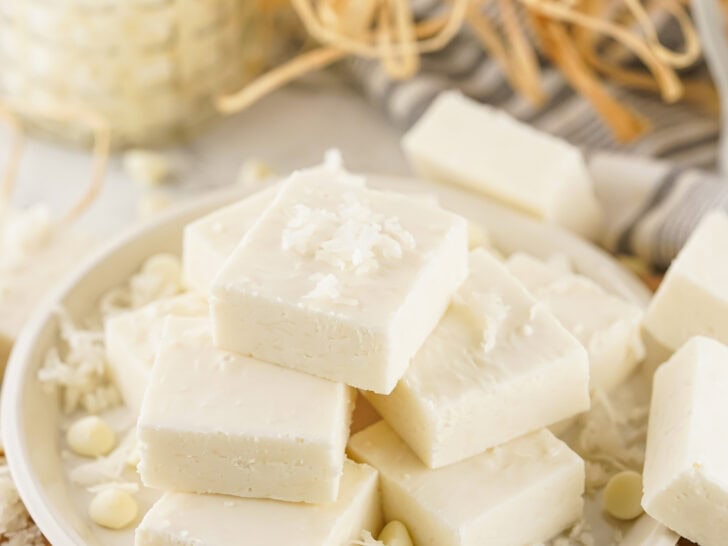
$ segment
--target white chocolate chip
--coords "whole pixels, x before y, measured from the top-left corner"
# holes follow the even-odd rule
[[[89,515],[94,522],[99,525],[108,528],[117,530],[125,527],[132,523],[136,518],[138,513],[138,505],[130,493],[118,488],[109,488],[98,493],[92,500],[89,506]]]
[[[154,275],[170,281],[180,280],[182,274],[180,261],[179,258],[171,254],[160,253],[152,256],[145,261],[142,267],[142,272]]]
[[[136,468],[139,464],[141,459],[141,455],[138,446],[135,446],[133,450],[129,454],[125,461],[126,465],[132,468]]]
[[[131,150],[124,154],[123,161],[124,168],[130,177],[139,184],[147,186],[156,186],[161,184],[168,180],[172,174],[172,163],[162,154],[155,152],[143,150]]]
[[[148,191],[141,195],[138,204],[138,215],[143,219],[147,219],[152,217],[170,207],[173,202],[172,198],[166,193],[159,191]]]
[[[271,167],[262,161],[255,159],[249,159],[243,163],[243,164],[238,175],[238,182],[244,186],[250,186],[261,182],[274,176],[274,173]]]
[[[470,220],[468,223],[468,243],[469,251],[479,247],[489,248],[491,244],[490,238],[487,232],[483,226]]]
[[[412,540],[406,527],[402,522],[395,520],[391,521],[384,527],[379,535],[378,540],[386,546],[413,546]]]
[[[115,434],[104,420],[97,416],[88,416],[80,419],[73,423],[69,428],[66,435],[68,445],[76,454],[88,457],[98,457],[108,454],[114,447],[116,443]]]
[[[618,519],[625,520],[630,520],[635,518],[642,514],[643,510],[641,506],[642,490],[642,475],[633,471],[622,471],[612,477],[605,487],[603,500],[605,512]]]

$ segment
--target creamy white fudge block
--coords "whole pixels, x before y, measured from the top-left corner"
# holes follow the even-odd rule
[[[137,430],[141,459],[139,470],[144,485],[160,489],[198,493],[213,493],[304,502],[331,502],[337,498],[353,406],[353,390],[344,385],[218,349],[213,346],[209,319],[169,317],[140,413]]]
[[[715,546],[724,545],[728,536],[728,405],[725,400],[728,389],[728,347],[717,341],[706,337],[695,337],[690,340],[655,372],[643,476],[644,490],[642,505],[648,514],[679,534],[703,546]]]
[[[457,184],[493,197],[541,219],[559,224],[590,238],[598,236],[602,217],[601,208],[596,198],[587,166],[580,150],[563,140],[535,129],[514,119],[504,112],[470,99],[457,92],[449,91],[440,94],[430,107],[403,139],[403,147],[413,168],[423,177],[449,183]]]
[[[644,326],[655,339],[669,349],[675,350],[694,335],[705,335],[728,343],[728,260],[725,256],[725,250],[728,246],[728,215],[722,211],[713,211],[703,218],[673,262],[650,304],[644,318]]]
[[[209,312],[209,306],[205,297],[195,293],[188,293],[156,301],[138,309],[122,312],[112,316],[105,321],[105,342],[108,362],[116,383],[127,406],[138,412],[141,406],[145,390],[149,381],[149,377],[162,336],[165,319],[170,315],[194,317],[205,317]]]
[[[231,546],[235,545],[256,546],[348,546],[365,530],[376,534],[382,526],[382,521],[376,470],[366,465],[358,464],[345,460],[339,496],[335,502],[317,505],[256,499],[244,499],[215,495],[198,495],[182,493],[167,493],[152,507],[136,530],[134,546]]]
[[[527,435],[450,466],[434,470],[427,468],[386,423],[382,421],[353,436],[349,443],[349,452],[354,459],[372,465],[379,471],[382,500],[385,519],[402,521],[410,531],[417,546],[521,546],[547,540],[580,519],[583,504],[584,478],[584,463],[567,445],[545,430]]]
[[[186,226],[183,237],[183,267],[185,283],[190,288],[208,293],[216,276],[224,263],[247,232],[257,221],[264,210],[270,205],[278,190],[278,186],[273,186],[214,212]]]
[[[623,382],[635,369],[645,356],[645,347],[641,336],[642,308],[610,294],[592,280],[580,275],[567,272],[558,267],[523,253],[516,253],[508,258],[507,267],[531,292],[537,299],[545,304],[567,330],[581,342],[589,354],[591,388],[607,392]]]
[[[665,526],[649,516],[645,514],[639,518],[625,535],[619,546],[675,546],[681,537]]]
[[[273,202],[232,254],[213,284],[210,300],[217,346],[356,387],[383,393],[389,393],[407,368],[410,360],[442,316],[451,296],[467,274],[467,221],[428,201],[399,194],[367,189],[362,178],[352,175],[333,165],[296,172],[286,181]]]
[[[586,352],[579,342],[565,330],[543,304],[539,304],[505,266],[483,249],[477,249],[469,255],[470,274],[454,297],[453,303],[436,329],[413,359],[411,366],[390,396],[362,393],[427,466],[435,468],[454,463],[514,438],[565,419],[589,408],[589,366]]]

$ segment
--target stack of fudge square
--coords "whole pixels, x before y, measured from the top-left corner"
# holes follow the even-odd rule
[[[385,521],[401,520],[418,546],[519,546],[547,541],[582,518],[585,472],[583,460],[549,430],[590,408],[590,389],[609,389],[629,375],[645,352],[639,340],[641,310],[610,295],[590,281],[522,254],[503,261],[484,248],[469,248],[467,220],[440,207],[434,200],[368,188],[364,180],[331,163],[294,173],[285,181],[186,226],[183,264],[190,291],[107,324],[108,350],[121,388],[127,404],[139,409],[140,474],[144,485],[165,491],[136,530],[136,546],[291,546],[348,546],[366,531],[376,535]],[[158,327],[160,346],[131,365],[123,332],[148,333]],[[358,392],[383,418],[352,434],[352,418]]]

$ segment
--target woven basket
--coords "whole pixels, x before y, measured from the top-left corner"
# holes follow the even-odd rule
[[[57,121],[42,113],[65,104],[81,105],[99,115],[109,125],[115,147],[155,144],[184,136],[214,114],[211,98],[239,87],[253,74],[264,68],[270,56],[258,34],[260,13],[257,0],[1,0],[0,5],[0,96],[10,101],[21,100],[30,107],[21,110],[24,120],[32,126],[66,139],[87,140],[89,131],[72,120]]]

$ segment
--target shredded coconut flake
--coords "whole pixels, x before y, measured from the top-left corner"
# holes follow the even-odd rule
[[[648,402],[644,395],[645,386],[637,375],[630,381],[609,394],[597,391],[592,396],[592,407],[589,411],[579,416],[577,423],[563,438],[584,460],[586,475],[586,494],[591,495],[603,488],[612,476],[622,470],[630,470],[641,471],[644,460],[648,411]],[[587,520],[583,518],[579,523],[547,544],[551,546],[596,546],[597,542]],[[611,540],[604,543],[615,546],[621,543],[621,534],[616,527]]]
[[[127,284],[110,290],[100,300],[98,314],[82,327],[73,321],[63,308],[57,311],[60,332],[58,343],[48,351],[43,367],[38,372],[39,379],[48,389],[59,391],[63,412],[70,413],[78,409],[92,414],[96,414],[121,404],[121,397],[113,381],[107,361],[102,325],[105,318],[120,311],[143,306],[153,301],[176,295],[182,290],[181,267],[179,259],[173,255],[162,254],[150,257]],[[131,474],[133,480],[136,474],[127,470],[136,466],[140,457],[133,427],[117,447],[107,456],[79,464],[70,473],[71,481],[95,493],[110,487],[121,489],[133,494],[139,491],[139,484],[128,480]],[[34,546],[46,543],[27,515],[4,466],[0,465],[0,545]],[[70,455],[62,452],[62,457],[69,459]]]
[[[70,474],[71,481],[92,491],[98,491],[98,488],[108,484],[123,483],[122,476],[129,465],[128,463],[137,447],[135,428],[131,428],[118,446],[108,455],[79,465],[72,470]]]
[[[325,151],[324,156],[324,165],[327,169],[340,171],[343,167],[343,158],[340,150],[333,148]]]
[[[590,493],[603,487],[614,474],[623,470],[631,470],[640,471],[644,462],[647,422],[647,407],[635,404],[629,397],[629,391],[622,391],[614,394],[622,399],[615,403],[604,393],[597,391],[593,397],[591,410],[580,417],[577,436],[571,447],[586,461],[586,492]]]
[[[413,235],[402,227],[398,218],[391,217],[375,212],[368,206],[360,201],[355,194],[348,192],[343,195],[343,202],[336,211],[313,208],[303,204],[298,204],[292,207],[287,224],[283,231],[281,243],[284,250],[292,250],[302,256],[312,257],[316,260],[326,264],[339,271],[353,271],[358,274],[364,274],[378,270],[382,261],[401,259],[405,250],[414,250],[416,243]]]
[[[90,413],[97,413],[118,405],[122,401],[119,393],[112,381],[107,361],[102,331],[95,329],[84,329],[77,327],[64,309],[58,309],[57,313],[60,329],[61,347],[52,347],[48,352],[43,366],[38,373],[39,380],[48,388],[52,390],[58,389],[61,395],[63,409],[66,413],[70,413],[80,407]]]
[[[106,317],[128,309],[135,309],[157,300],[176,295],[183,290],[182,267],[178,257],[168,254],[157,254],[146,260],[139,271],[131,277],[128,283],[111,289],[101,297],[99,307],[102,317]]]
[[[585,546],[595,546],[595,540],[589,525],[585,520],[582,520],[573,527],[569,534],[570,539],[577,541],[577,544]]]
[[[529,312],[529,321],[533,321],[537,316],[537,315],[545,310],[545,306],[542,302],[538,301],[531,306]]]
[[[31,519],[21,500],[4,459],[0,455],[0,543],[4,546],[39,546],[47,544],[40,532]]]
[[[45,205],[39,204],[24,210],[7,210],[0,218],[0,255],[4,256],[0,264],[0,269],[10,270],[22,263],[31,255],[41,249],[52,239],[54,224],[49,208]]]
[[[159,254],[149,258],[143,265],[140,272],[134,275],[129,282],[130,298],[131,307],[136,308],[143,306],[153,301],[178,294],[182,289],[182,267],[178,257],[167,254]]]
[[[574,273],[574,269],[571,260],[568,255],[561,253],[555,253],[550,256],[545,262],[551,269],[563,275],[566,275]]]
[[[386,546],[384,543],[373,538],[373,537],[369,531],[363,530],[361,534],[359,539],[352,541],[351,545],[362,546]]]
[[[341,294],[341,288],[339,279],[334,274],[314,274],[308,278],[316,283],[313,289],[304,296],[304,298],[322,301],[328,301],[339,304],[351,306],[358,306],[359,300],[352,298],[344,298]]]
[[[497,293],[490,292],[473,292],[466,294],[456,293],[453,302],[468,311],[483,334],[483,338],[481,342],[481,347],[485,353],[492,351],[496,344],[499,329],[510,313],[510,308]]]

